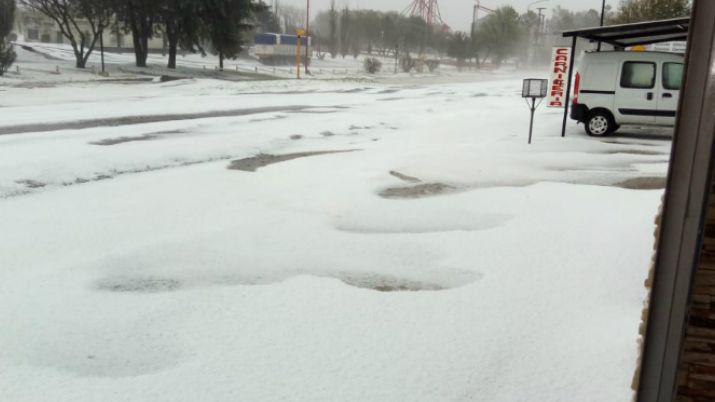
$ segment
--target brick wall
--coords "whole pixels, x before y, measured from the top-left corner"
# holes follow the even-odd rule
[[[678,384],[678,401],[685,402],[696,402],[715,401],[715,180],[713,180],[705,230],[705,238],[701,253],[699,266],[694,278],[693,289],[686,336],[680,364],[680,370]]]

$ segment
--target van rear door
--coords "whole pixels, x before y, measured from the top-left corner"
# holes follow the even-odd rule
[[[616,92],[615,108],[616,119],[619,124],[655,124],[658,107],[656,81],[657,66],[655,62],[645,61],[624,61],[621,66],[618,84]]]
[[[674,126],[677,107],[683,76],[684,64],[680,62],[664,62],[661,69],[660,80],[658,100],[658,113],[656,119],[656,124],[670,126]]]

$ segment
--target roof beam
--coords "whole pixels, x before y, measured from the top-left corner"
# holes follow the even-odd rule
[[[682,26],[686,31],[690,20],[688,16],[684,18],[680,18],[646,22],[629,24],[605,26],[563,32],[563,37],[582,36],[588,34],[615,33],[632,31],[635,30],[644,30],[662,27]]]

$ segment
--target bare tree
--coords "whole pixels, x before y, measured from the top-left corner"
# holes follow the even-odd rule
[[[77,68],[84,68],[91,54],[96,46],[100,36],[109,24],[111,13],[103,0],[20,0],[21,3],[30,9],[37,11],[47,16],[55,22],[63,36],[67,38],[73,48]]]

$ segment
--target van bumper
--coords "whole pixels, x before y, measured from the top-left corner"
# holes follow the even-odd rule
[[[588,115],[589,109],[586,105],[582,104],[573,104],[571,108],[570,114],[570,118],[579,122],[585,122]]]

